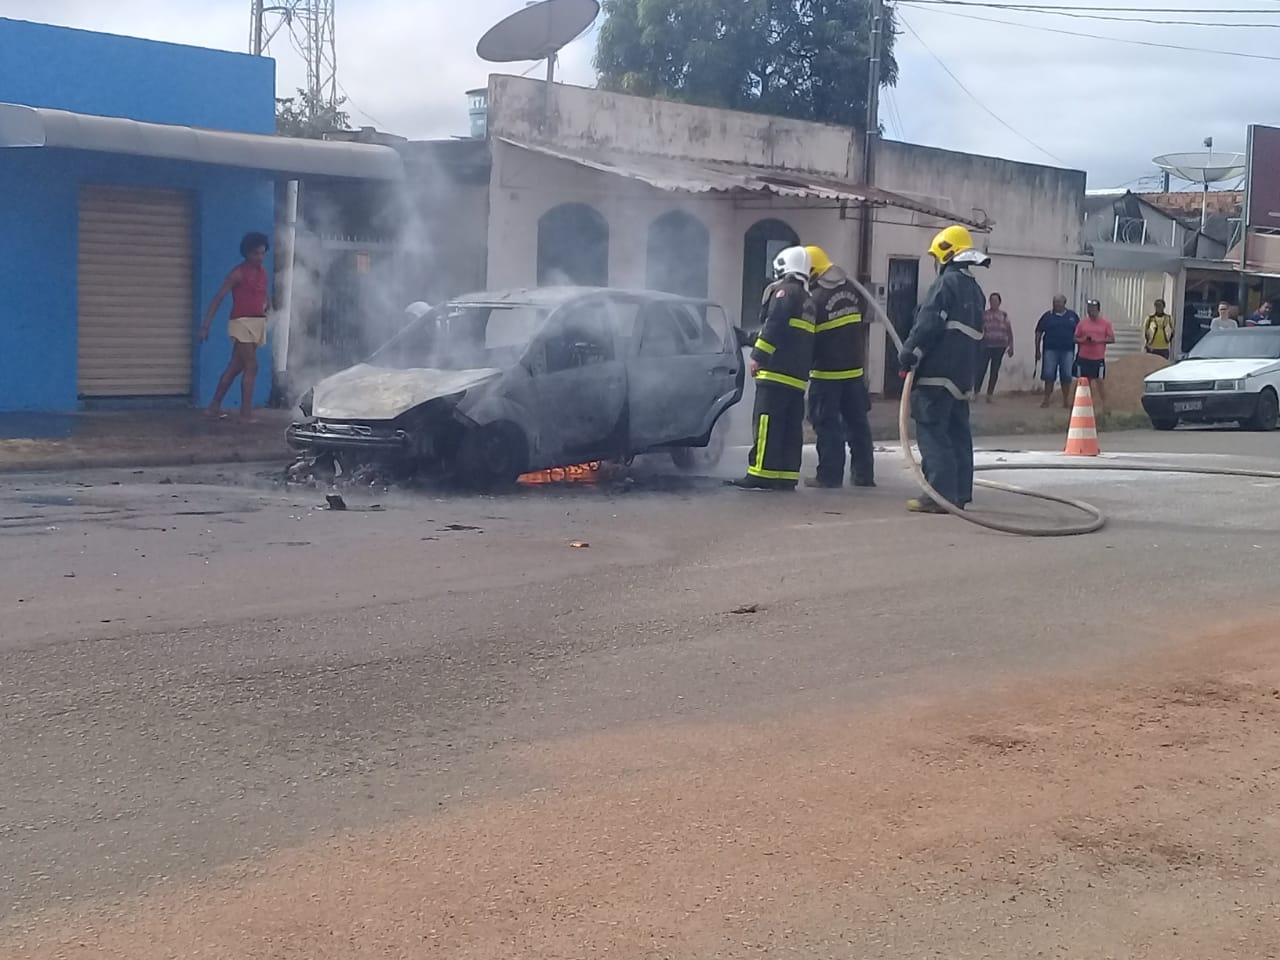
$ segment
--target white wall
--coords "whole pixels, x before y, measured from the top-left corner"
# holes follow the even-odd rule
[[[861,136],[849,128],[637,97],[559,84],[553,85],[549,124],[546,111],[546,87],[543,81],[494,74],[489,79],[488,128],[491,136],[577,148],[607,148],[667,156],[711,160],[821,172],[843,177],[857,175],[861,168]]]
[[[877,155],[877,185],[900,194],[928,199],[935,206],[979,220],[985,217],[992,224],[988,233],[975,233],[975,240],[992,254],[992,267],[973,271],[986,293],[1000,292],[1013,326],[1015,357],[1003,366],[1000,383],[1002,389],[1032,389],[1038,381],[1033,359],[1034,326],[1061,287],[1061,266],[1082,259],[1084,173],[889,141],[883,142]],[[926,252],[933,236],[946,223],[892,208],[878,212],[871,268],[873,283],[885,283],[891,257],[920,257],[920,297],[937,274]],[[876,391],[882,387],[884,351],[879,334],[870,352],[870,383]]]

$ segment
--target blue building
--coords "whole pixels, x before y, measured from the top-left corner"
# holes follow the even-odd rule
[[[276,181],[393,180],[403,175],[398,153],[385,146],[274,137],[275,65],[271,59],[74,30],[0,18],[0,398],[0,410],[68,411],[94,405],[129,402],[206,404],[229,357],[225,304],[207,343],[196,340],[200,317],[238,259],[239,240],[246,231],[274,234]],[[266,402],[272,378],[260,374],[255,403]],[[270,347],[263,348],[259,370],[271,371]]]

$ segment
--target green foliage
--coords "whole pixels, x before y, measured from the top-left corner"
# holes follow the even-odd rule
[[[348,113],[341,109],[347,98],[342,98],[331,104],[314,97],[307,91],[298,88],[296,97],[276,98],[276,133],[283,136],[317,139],[328,133],[349,128],[350,120]]]
[[[619,92],[860,127],[865,114],[870,48],[870,0],[603,0],[606,17],[599,36],[595,62],[601,88]],[[898,76],[893,54],[894,20],[886,4],[880,84],[892,86]]]

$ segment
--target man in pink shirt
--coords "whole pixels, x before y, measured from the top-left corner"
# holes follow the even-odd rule
[[[1081,318],[1076,327],[1075,338],[1077,345],[1077,375],[1087,379],[1101,406],[1105,400],[1103,381],[1105,374],[1105,358],[1107,345],[1115,342],[1115,332],[1112,323],[1101,315],[1099,300],[1089,300],[1085,317]]]

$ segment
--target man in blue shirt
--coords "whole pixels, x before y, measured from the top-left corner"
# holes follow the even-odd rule
[[[1246,326],[1270,326],[1275,325],[1276,321],[1273,311],[1273,301],[1267,300],[1262,303],[1258,311],[1249,316],[1246,322]]]
[[[1066,297],[1060,294],[1054,297],[1052,311],[1042,315],[1035,329],[1035,360],[1041,363],[1041,378],[1044,383],[1044,397],[1041,407],[1046,409],[1050,404],[1055,379],[1060,386],[1064,408],[1070,408],[1070,386],[1073,376],[1075,352],[1075,332],[1079,319],[1079,315],[1066,307]]]

